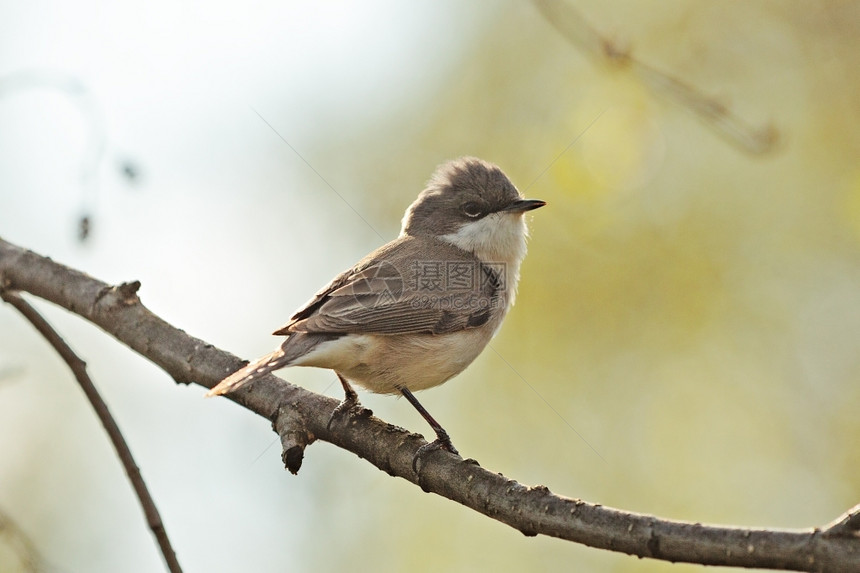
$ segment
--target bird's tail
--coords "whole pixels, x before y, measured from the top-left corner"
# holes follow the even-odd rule
[[[281,347],[273,352],[257,360],[238,370],[221,381],[206,394],[207,397],[222,395],[234,391],[243,386],[260,378],[273,371],[288,365],[289,361]]]

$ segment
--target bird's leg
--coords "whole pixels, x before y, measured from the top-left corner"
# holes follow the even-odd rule
[[[337,409],[348,410],[354,408],[360,404],[358,396],[356,392],[344,377],[338,373],[336,374],[345,392],[345,398],[337,408]]]
[[[420,457],[431,451],[438,449],[444,449],[456,455],[460,455],[453,445],[447,432],[429,413],[418,401],[414,396],[410,390],[401,387],[400,391],[405,398],[409,401],[429,424],[436,434],[437,439],[420,447],[413,458],[413,470],[417,472],[417,463]]]
[[[345,392],[345,398],[333,411],[328,421],[327,428],[330,428],[334,420],[346,414],[359,413],[364,417],[372,415],[371,411],[362,407],[359,401],[358,395],[345,378],[336,372],[336,374]]]

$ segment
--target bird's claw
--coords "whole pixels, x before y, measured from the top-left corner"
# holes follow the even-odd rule
[[[374,413],[369,409],[364,407],[359,401],[357,395],[348,395],[332,412],[327,424],[327,430],[330,430],[332,425],[336,420],[345,417],[346,415],[347,419],[355,417],[362,418],[367,418]]]
[[[418,474],[420,467],[421,458],[431,452],[441,449],[445,450],[459,457],[459,453],[453,445],[446,431],[442,430],[437,433],[437,439],[422,446],[417,450],[413,457],[412,466],[413,471]]]

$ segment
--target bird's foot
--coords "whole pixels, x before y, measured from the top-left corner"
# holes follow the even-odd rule
[[[418,474],[421,464],[421,459],[426,455],[437,450],[442,449],[459,456],[459,453],[453,445],[449,436],[444,429],[440,428],[437,431],[437,439],[422,446],[417,450],[413,457],[412,464],[413,471]]]
[[[357,394],[353,393],[346,395],[345,399],[333,410],[331,415],[327,424],[328,431],[334,422],[344,418],[347,420],[354,418],[365,418],[370,417],[373,413],[370,409],[366,408],[359,402]]]

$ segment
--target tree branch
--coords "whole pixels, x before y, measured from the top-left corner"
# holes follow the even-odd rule
[[[319,438],[356,454],[382,470],[518,529],[526,535],[542,534],[641,557],[714,565],[806,571],[860,571],[860,539],[856,536],[859,505],[826,529],[776,530],[713,526],[665,519],[605,507],[554,494],[543,486],[528,487],[480,467],[474,460],[463,460],[442,450],[429,454],[418,476],[412,471],[412,458],[424,439],[372,416],[353,418],[343,424],[326,425],[337,402],[269,375],[228,398],[270,420],[281,438],[286,466],[294,473],[299,469],[305,447]],[[113,287],[0,239],[0,287],[24,291],[58,304],[92,322],[155,363],[180,383],[196,383],[209,388],[245,363],[237,358],[177,329],[145,309],[136,295],[137,282]]]
[[[532,0],[547,21],[573,45],[590,58],[630,72],[644,85],[673,102],[689,110],[708,127],[724,138],[727,142],[748,153],[758,155],[773,151],[779,142],[780,135],[775,125],[754,126],[714,98],[704,94],[695,87],[657,69],[634,56],[629,49],[619,45],[597,31],[571,3],[565,0]]]
[[[168,569],[173,573],[181,573],[182,570],[171,544],[160,515],[127,443],[109,409],[86,371],[86,363],[78,357],[52,326],[28,303],[15,291],[4,289],[0,284],[0,297],[19,311],[43,336],[67,364],[87,397],[105,429],[130,480],[144,512],[148,525],[156,539]]]

